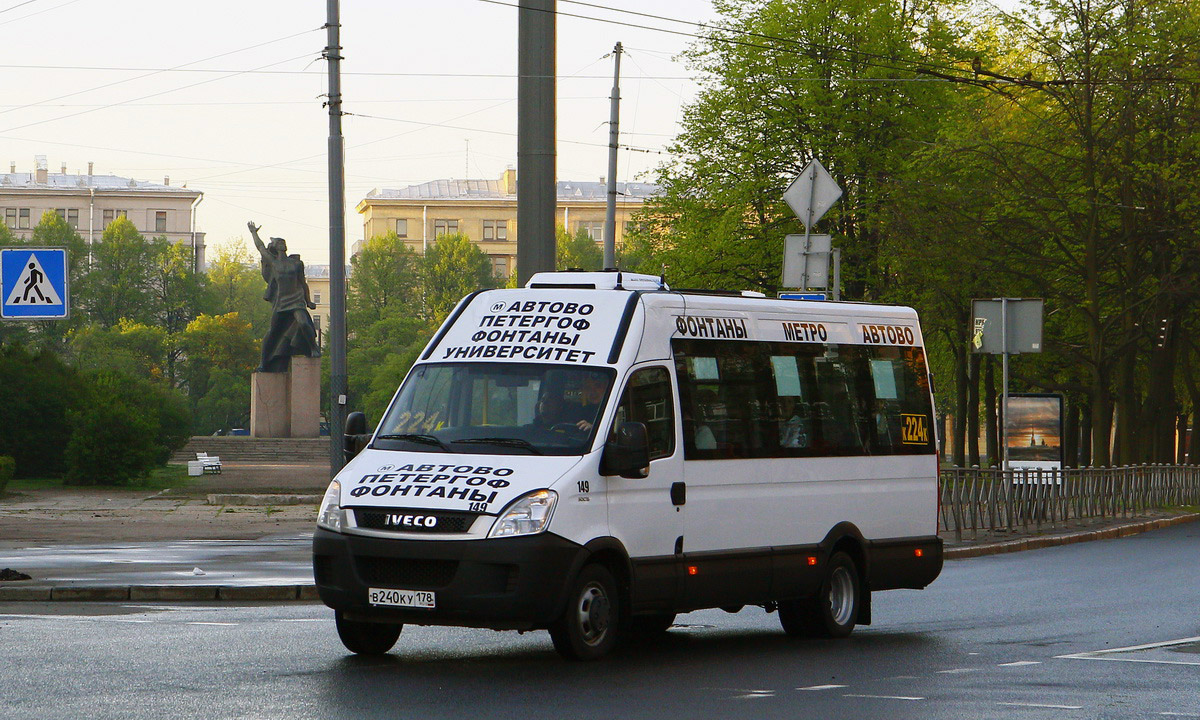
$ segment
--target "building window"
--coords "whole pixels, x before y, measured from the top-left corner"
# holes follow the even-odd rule
[[[603,241],[604,221],[582,221],[578,223],[577,228],[583,231],[593,240],[598,242]]]
[[[459,221],[446,219],[434,219],[434,238],[444,235],[451,235],[459,233]]]
[[[408,238],[408,219],[396,219],[396,234],[399,238],[404,239]]]
[[[29,208],[20,208],[18,212],[19,213],[18,226],[19,229],[30,229],[30,220],[31,212]]]
[[[15,229],[17,226],[17,208],[5,208],[5,218],[6,226],[11,229]]]
[[[116,217],[127,217],[127,210],[122,210],[104,209],[102,212],[103,227],[106,227],[111,224]]]
[[[155,232],[159,232],[162,233],[167,231],[167,211],[155,211]]]
[[[483,241],[507,241],[507,220],[483,220]]]
[[[72,208],[66,209],[60,208],[55,210],[55,211],[59,218],[63,219],[70,227],[78,229],[79,223],[79,210],[76,208]]]
[[[313,303],[320,305],[322,301],[322,297],[320,292],[313,292],[312,295]]]
[[[492,255],[490,258],[492,263],[493,277],[507,279],[509,276],[509,256],[504,256]]]

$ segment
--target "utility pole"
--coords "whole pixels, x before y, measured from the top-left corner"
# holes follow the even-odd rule
[[[610,100],[610,133],[608,167],[606,213],[603,234],[603,269],[616,268],[615,253],[615,234],[617,156],[619,135],[620,69],[620,61],[623,50],[621,42],[617,42],[613,50],[614,62],[614,80]]]
[[[331,478],[343,467],[345,461],[344,440],[347,394],[348,390],[346,360],[345,288],[345,248],[344,145],[341,120],[340,60],[341,61],[339,0],[327,0],[327,46],[322,54],[328,62],[328,88],[327,105],[329,113],[328,162],[330,288],[329,348],[331,363],[330,413],[330,462]]]
[[[517,253],[518,279],[522,285],[535,273],[554,270],[556,262],[555,213],[556,209],[555,131],[556,127],[555,52],[556,0],[520,0],[518,39],[518,122]]]

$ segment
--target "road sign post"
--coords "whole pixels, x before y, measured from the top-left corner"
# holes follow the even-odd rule
[[[1008,415],[1009,355],[1042,351],[1043,299],[1033,299],[995,298],[990,300],[972,300],[972,312],[974,333],[971,342],[973,351],[978,353],[1001,354],[1002,358],[1001,444],[1002,448],[1002,470],[1007,471],[1009,467],[1007,428]]]
[[[814,249],[813,242],[822,237],[828,242],[828,236],[814,236],[811,232],[813,226],[841,196],[843,191],[818,159],[814,158],[795,179],[784,193],[783,198],[805,227],[805,234],[801,236],[788,236],[789,251],[785,258],[784,284],[798,286],[802,291],[817,284],[811,273],[819,267],[824,267],[824,281],[816,287],[827,287],[830,250],[827,243],[823,251]],[[792,238],[803,238],[802,253],[804,261],[798,268],[801,275],[797,278],[788,274],[788,262],[791,258]],[[835,276],[840,275],[840,256],[835,252],[833,256],[835,267]],[[832,291],[834,301],[840,298],[840,288],[835,284]],[[823,260],[819,258],[816,263],[812,262],[811,255],[819,255],[823,252]]]
[[[66,318],[69,314],[69,279],[66,247],[12,247],[0,249],[0,320],[41,320]]]

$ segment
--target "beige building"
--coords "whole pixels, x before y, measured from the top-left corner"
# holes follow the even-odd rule
[[[204,233],[196,231],[196,209],[204,196],[201,192],[171,185],[168,177],[160,184],[111,175],[94,174],[91,162],[86,174],[69,174],[65,162],[60,173],[49,173],[44,156],[37,156],[34,172],[17,172],[16,163],[11,163],[8,174],[0,174],[0,211],[9,230],[19,239],[28,239],[43,214],[48,211],[55,211],[89,243],[99,240],[105,227],[117,217],[127,217],[145,237],[165,236],[168,240],[192,247],[196,269],[204,266]]]
[[[364,221],[364,238],[372,238],[394,232],[419,253],[440,235],[464,233],[491,258],[495,276],[508,278],[515,269],[517,229],[516,171],[508,168],[498,180],[439,180],[398,189],[374,189],[356,206]],[[558,181],[556,222],[573,234],[581,229],[598,242],[603,242],[607,187],[604,182]],[[621,245],[627,224],[646,199],[658,191],[658,186],[646,183],[617,183],[616,244]]]

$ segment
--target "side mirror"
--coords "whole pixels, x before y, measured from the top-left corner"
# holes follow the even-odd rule
[[[371,437],[367,427],[366,415],[362,412],[353,412],[348,414],[345,424],[344,445],[345,459],[347,463],[363,450]]]
[[[617,475],[624,478],[635,479],[648,477],[650,460],[646,426],[640,422],[624,422],[619,425],[615,432],[606,443],[601,462],[601,473],[606,476]]]

